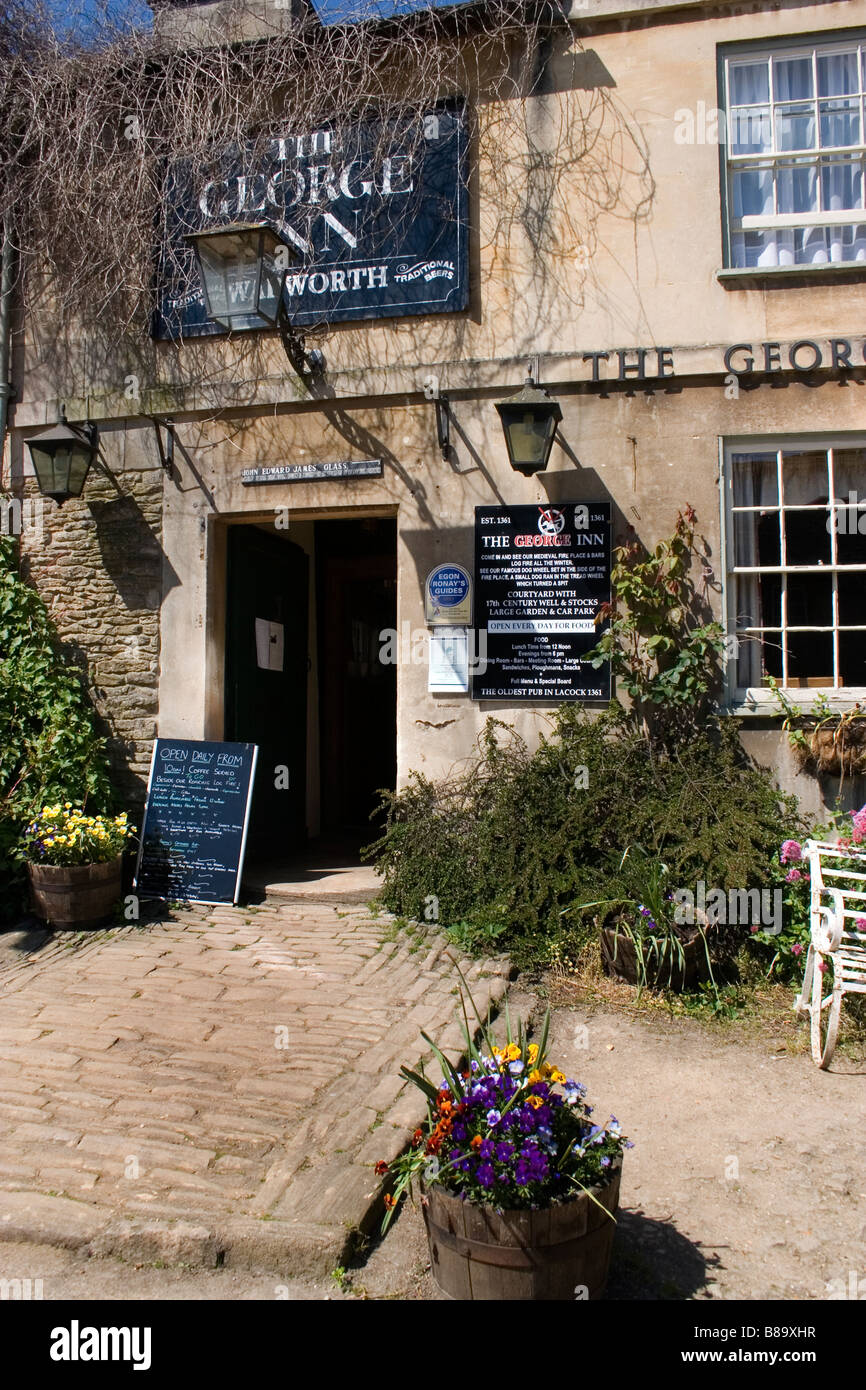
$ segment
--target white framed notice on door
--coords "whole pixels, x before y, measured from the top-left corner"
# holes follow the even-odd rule
[[[284,670],[284,624],[256,618],[255,623],[257,664],[260,669],[280,671]]]

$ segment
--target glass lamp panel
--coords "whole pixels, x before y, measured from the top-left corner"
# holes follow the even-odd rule
[[[261,260],[261,274],[258,304],[257,308],[260,318],[271,325],[276,321],[278,312],[283,279],[285,273],[283,265],[277,261],[277,244],[272,248],[265,247]]]
[[[70,451],[68,447],[47,449],[31,446],[31,455],[41,491],[49,496],[67,492],[70,461]]]
[[[68,481],[68,490],[71,496],[77,497],[81,495],[91,461],[91,454],[89,450],[73,447],[70,453]]]
[[[512,462],[517,465],[540,464],[544,462],[548,436],[551,422],[547,419],[539,418],[531,411],[522,411],[519,418],[512,418],[506,425]]]
[[[233,232],[202,239],[198,246],[209,316],[229,327],[236,325],[234,320],[256,315],[260,274],[260,235],[251,240],[248,234]]]

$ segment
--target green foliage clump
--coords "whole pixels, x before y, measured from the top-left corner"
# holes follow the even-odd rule
[[[673,534],[650,552],[635,538],[616,548],[611,577],[612,601],[602,606],[599,616],[610,624],[587,658],[596,669],[606,662],[632,702],[632,714],[650,736],[663,743],[682,740],[684,729],[696,729],[712,706],[720,681],[719,659],[725,648],[725,630],[712,616],[704,594],[697,591],[692,574],[693,566],[701,565],[705,579],[709,573],[706,544],[696,535],[696,515],[690,506],[677,515]]]
[[[81,672],[61,655],[49,616],[41,597],[20,576],[16,561],[16,544],[12,538],[0,536],[0,918],[13,915],[21,907],[23,870],[17,852],[25,824],[45,805],[68,802],[99,814],[113,809],[105,740],[98,736],[95,716]]]
[[[417,918],[442,921],[469,947],[510,949],[518,963],[543,960],[553,945],[578,949],[595,930],[592,919],[572,912],[577,903],[631,896],[631,884],[619,881],[623,848],[634,843],[665,860],[671,885],[692,888],[699,879],[723,889],[764,885],[782,837],[801,828],[795,799],[780,792],[767,771],[752,764],[744,753],[735,720],[712,720],[694,737],[666,752],[652,747],[624,710],[614,704],[598,716],[568,704],[558,710],[553,731],[532,755],[512,729],[488,719],[476,757],[458,774],[437,784],[416,773],[404,790],[386,795],[387,822],[384,834],[370,850],[384,876],[383,899],[389,910]]]
[[[469,950],[508,949],[518,964],[577,953],[609,914],[636,896],[627,847],[640,846],[646,861],[662,860],[670,888],[694,888],[699,881],[722,890],[764,887],[777,865],[780,841],[803,830],[795,798],[781,793],[769,772],[750,761],[741,744],[737,721],[723,717],[716,706],[725,633],[712,619],[705,591],[709,570],[706,545],[696,536],[696,515],[689,506],[677,516],[673,535],[650,552],[635,540],[617,549],[612,574],[613,601],[599,615],[610,623],[589,658],[596,666],[607,660],[631,702],[627,709],[615,701],[599,715],[568,704],[559,709],[552,732],[532,754],[510,727],[488,719],[475,756],[463,770],[437,783],[415,773],[405,789],[385,796],[386,828],[370,851],[384,877],[383,900],[391,911],[445,924]],[[718,932],[716,942],[732,950],[739,942]],[[700,590],[692,576],[700,568]]]

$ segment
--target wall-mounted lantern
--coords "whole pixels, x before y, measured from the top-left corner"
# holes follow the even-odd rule
[[[514,470],[528,476],[546,470],[558,423],[563,419],[560,405],[548,396],[547,392],[536,386],[531,369],[522,390],[513,397],[495,405],[501,419],[510,463]]]
[[[194,249],[208,317],[226,329],[239,330],[279,328],[287,355],[298,374],[306,378],[324,369],[324,356],[319,350],[304,352],[304,339],[291,325],[283,300],[283,288],[290,258],[296,253],[267,223],[233,223],[192,233],[186,237]]]
[[[80,497],[90,468],[98,454],[98,433],[96,424],[87,423],[83,426],[68,425],[63,411],[56,426],[40,432],[27,440],[40,493],[54,499],[60,506],[71,497]]]
[[[206,313],[212,319],[228,330],[275,327],[278,315],[283,282],[287,265],[286,253],[289,248],[266,223],[238,223],[190,234],[188,238],[194,248],[204,293]]]

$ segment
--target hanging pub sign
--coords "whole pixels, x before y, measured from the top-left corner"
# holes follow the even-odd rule
[[[248,743],[207,742],[159,738],[154,744],[134,887],[144,897],[207,903],[235,903],[239,896],[258,746]]]
[[[230,149],[214,157],[206,170],[182,158],[168,167],[165,186],[166,245],[162,253],[154,334],[158,337],[197,336],[225,331],[207,317],[188,234],[243,222],[268,223],[286,243],[284,303],[294,327],[350,320],[451,312],[465,308],[468,301],[467,248],[467,146],[464,102],[455,100],[438,104],[419,119],[368,120],[342,130],[289,131],[254,148]]]
[[[610,673],[608,664],[596,669],[583,658],[596,645],[604,624],[595,625],[600,605],[610,600],[610,503],[570,503],[475,508],[476,624],[486,640],[486,665],[472,680],[472,699],[607,701],[610,697]]]

